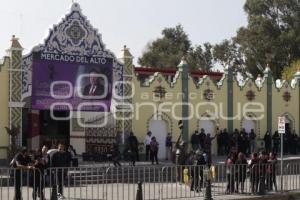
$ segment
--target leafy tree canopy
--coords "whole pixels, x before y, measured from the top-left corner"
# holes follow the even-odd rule
[[[138,63],[143,66],[158,68],[176,68],[180,62],[181,58],[185,55],[187,56],[187,61],[191,69],[195,69],[210,70],[213,65],[212,52],[212,45],[206,42],[203,46],[199,45],[192,47],[191,41],[189,39],[187,33],[183,29],[182,25],[178,25],[174,28],[165,28],[162,32],[162,37],[157,39],[146,46],[146,49],[142,56],[138,59]]]
[[[284,66],[289,66],[292,62],[300,57],[300,1],[296,0],[247,0],[244,6],[244,9],[248,16],[248,23],[247,27],[241,27],[232,41],[239,46],[239,51],[245,59],[244,58],[244,63],[247,68],[252,74],[257,75],[262,69],[260,68],[269,64],[275,78],[280,78]]]
[[[295,73],[299,70],[300,70],[300,59],[296,61],[295,61],[289,66],[284,68],[282,74],[282,78],[286,80],[290,80],[294,78]]]
[[[174,28],[165,28],[162,32],[162,37],[148,44],[145,51],[138,61],[140,65],[161,68],[166,67],[176,67],[183,55],[187,55],[188,63],[190,68],[208,71],[217,63],[223,66],[230,65],[237,71],[247,75],[249,71],[254,77],[263,72],[264,68],[269,64],[275,79],[280,78],[284,68],[300,58],[300,0],[247,0],[244,7],[248,19],[248,23],[246,27],[242,27],[237,30],[237,34],[233,37],[213,46],[208,43],[192,46],[191,42],[180,24]]]

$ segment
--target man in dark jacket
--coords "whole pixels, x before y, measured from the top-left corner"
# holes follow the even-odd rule
[[[15,195],[14,199],[17,200],[21,200],[22,198],[21,192],[22,180],[22,175],[25,171],[30,169],[34,169],[34,167],[28,166],[28,163],[26,159],[27,153],[27,149],[23,148],[20,152],[16,154],[12,162],[11,161],[11,166],[15,168],[14,176],[15,188]]]
[[[264,180],[266,180],[266,176],[268,164],[267,155],[265,152],[262,152],[260,156],[259,163],[259,193],[262,194],[264,193],[264,188],[266,188],[266,184],[265,186],[266,181]]]
[[[189,164],[193,165],[191,168],[191,191],[201,192],[201,187],[203,187],[203,170],[206,164],[205,159],[202,152],[199,150],[197,150],[194,155],[191,163]],[[200,181],[199,179],[200,177]]]
[[[222,136],[223,140],[223,146],[222,150],[223,148],[223,154],[224,152],[226,156],[227,155],[229,154],[229,138],[230,140],[229,135],[226,128],[225,130],[224,128],[223,133],[223,138]]]
[[[52,166],[50,167],[54,168],[52,172],[53,174],[54,172],[55,181],[53,185],[54,189],[55,190],[58,185],[58,191],[57,196],[62,199],[64,198],[63,195],[63,189],[64,179],[67,174],[67,170],[66,168],[70,166],[71,160],[71,155],[65,151],[65,147],[64,144],[60,143],[58,145],[58,150],[57,152],[53,154],[52,159],[52,163],[51,161]]]
[[[269,131],[267,131],[264,137],[265,147],[266,153],[270,153],[271,151],[272,139],[270,134]]]
[[[204,152],[206,153],[207,157],[207,161],[206,161],[209,167],[211,166],[211,152],[212,140],[214,140],[218,134],[217,134],[213,137],[211,137],[210,133],[207,133],[204,144]]]
[[[191,140],[192,149],[195,151],[200,148],[200,135],[198,131],[196,130],[194,133],[193,135],[192,133]]]
[[[223,132],[221,129],[219,133],[217,136],[217,154],[219,155],[223,155],[224,151],[224,143],[223,141],[224,137]]]
[[[279,151],[280,141],[280,137],[278,133],[278,131],[275,131],[274,135],[272,136],[273,144],[274,144],[273,148],[273,152],[278,153]]]
[[[130,153],[131,156],[130,157],[132,158],[133,166],[135,165],[135,160],[139,161],[138,143],[138,141],[136,137],[133,132],[130,132],[130,136],[128,138],[128,146]]]
[[[96,96],[102,97],[102,99],[106,98],[107,94],[107,90],[105,94],[105,87],[102,83],[101,84],[99,79],[100,73],[94,69],[90,71],[89,76],[90,83],[83,88],[82,94],[85,96]]]
[[[251,129],[250,133],[249,134],[250,147],[250,151],[251,153],[255,152],[256,146],[256,135],[254,131],[254,129]]]
[[[206,137],[205,131],[202,127],[199,135],[200,139],[200,145],[202,150],[204,150],[204,149],[205,143],[204,145]]]

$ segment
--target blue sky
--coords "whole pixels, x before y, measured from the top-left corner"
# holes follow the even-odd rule
[[[235,35],[238,28],[247,24],[247,19],[243,10],[244,0],[75,0],[80,4],[83,14],[87,16],[93,26],[98,29],[107,48],[117,55],[122,47],[126,44],[135,58],[135,64],[137,59],[142,53],[147,43],[161,36],[162,29],[166,27],[175,27],[178,23],[182,24],[189,37],[193,44],[202,44],[206,42],[216,43],[229,38]],[[69,12],[72,0],[0,0],[1,4],[0,11],[1,24],[0,29],[0,57],[5,56],[5,51],[10,45],[10,40],[12,35],[16,35],[25,49],[24,53],[28,53],[33,46],[43,42],[53,24],[58,23],[65,14]]]

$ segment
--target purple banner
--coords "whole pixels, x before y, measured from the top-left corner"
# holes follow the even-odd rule
[[[42,53],[35,53],[33,59],[32,92],[32,108],[39,110],[52,110],[91,111],[110,111],[112,92],[112,77],[113,61],[111,58],[78,56]]]

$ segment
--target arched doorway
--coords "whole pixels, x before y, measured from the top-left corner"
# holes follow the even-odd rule
[[[152,133],[152,136],[155,136],[159,144],[158,159],[165,159],[166,151],[165,145],[165,141],[167,134],[167,123],[163,120],[155,119],[151,119],[149,123],[149,129]]]
[[[204,130],[207,135],[208,133],[212,136],[210,137],[214,137],[215,135],[216,130],[215,123],[214,121],[207,119],[201,119],[199,122],[199,131],[201,131],[201,129],[205,129]],[[215,138],[212,142],[212,154],[217,154],[217,141]]]
[[[215,133],[215,125],[213,121],[209,120],[200,120],[199,127],[199,132],[202,128],[204,129],[206,134],[209,133],[210,133],[211,137],[214,137]]]
[[[244,128],[247,133],[250,133],[251,129],[255,130],[253,131],[256,132],[256,125],[254,120],[252,119],[244,119],[242,122],[242,127],[240,128]]]
[[[290,132],[290,133],[295,129],[294,124],[295,126],[294,121],[295,121],[293,117],[287,113],[286,112],[283,116],[285,117],[285,131],[286,133]]]

